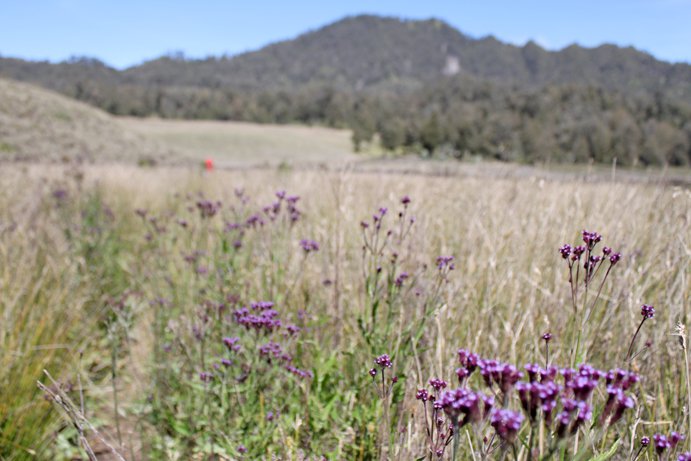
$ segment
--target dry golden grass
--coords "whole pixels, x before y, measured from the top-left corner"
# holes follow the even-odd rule
[[[336,164],[356,160],[357,156],[353,154],[349,131],[320,127],[312,127],[292,125],[263,125],[241,122],[203,121],[121,118],[121,122],[126,129],[149,137],[161,143],[183,152],[186,157],[200,162],[207,158],[212,158],[219,167],[227,167],[269,165],[298,165],[308,163],[319,163]]]
[[[281,189],[300,195],[305,217],[297,231],[320,242],[322,249],[304,270],[304,285],[315,290],[309,307],[327,323],[315,331],[317,344],[341,358],[347,350],[368,369],[372,357],[357,354],[359,336],[356,319],[365,304],[361,264],[362,244],[359,223],[382,205],[397,210],[400,197],[407,194],[412,198],[411,213],[417,217],[409,247],[401,248],[401,269],[418,274],[440,254],[456,256],[456,268],[443,292],[444,305],[436,312],[416,357],[397,357],[405,362],[406,414],[417,413],[413,390],[434,375],[451,379],[456,366],[454,354],[459,346],[518,364],[542,359],[540,335],[546,331],[554,333],[552,352],[556,363],[568,364],[575,331],[568,324],[571,311],[566,269],[556,250],[563,243],[576,243],[583,228],[600,231],[606,244],[625,254],[603,290],[604,300],[583,332],[587,360],[599,368],[625,366],[624,355],[640,318],[640,304],[654,304],[658,314],[644,329],[641,341],[651,339],[653,347],[633,363],[644,379],[638,403],[648,417],[639,423],[648,435],[657,429],[685,428],[684,356],[672,334],[676,322],[687,324],[691,285],[691,190],[654,184],[567,181],[512,177],[504,179],[363,173],[345,170],[338,172],[262,170],[201,172],[178,168],[84,167],[84,191],[97,184],[117,217],[130,216],[136,207],[160,211],[176,192],[203,190],[206,196],[232,202],[233,189],[240,186],[261,203],[270,201],[274,191]],[[35,207],[35,195],[50,192],[45,184],[70,182],[61,167],[7,167],[0,174],[0,203],[5,211],[0,218],[0,237],[2,310],[7,320],[0,327],[0,337],[14,346],[1,354],[0,383],[12,383],[26,406],[38,399],[28,376],[55,360],[69,372],[71,363],[53,355],[33,356],[22,381],[13,381],[18,354],[52,345],[56,339],[41,336],[41,328],[49,323],[58,339],[84,304],[77,290],[66,296],[75,263],[61,253],[60,237],[54,242],[43,237],[51,221],[50,210]],[[409,433],[390,457],[408,460],[422,444],[421,433]],[[75,328],[79,336],[91,333],[87,324]],[[340,282],[323,289],[322,280],[339,278]],[[21,232],[9,232],[8,225],[19,220]],[[146,364],[145,346],[134,360]],[[299,261],[291,260],[285,270],[298,270]],[[50,255],[46,261],[34,255],[42,249]],[[0,408],[16,403],[0,396]],[[79,342],[70,340],[72,357]],[[132,400],[122,403],[126,409],[137,403]],[[15,328],[18,319],[24,319],[22,329]],[[26,331],[36,332],[27,342]],[[146,343],[145,333],[137,340]]]
[[[180,156],[173,148],[167,148],[125,129],[112,117],[102,111],[53,92],[23,83],[0,79],[0,161],[14,160],[48,162],[125,162],[133,164],[139,161],[173,161]]]

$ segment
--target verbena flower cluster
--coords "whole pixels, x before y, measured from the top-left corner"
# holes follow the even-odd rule
[[[454,431],[468,425],[476,425],[480,431],[488,424],[493,430],[498,444],[504,446],[513,444],[525,422],[530,426],[541,425],[558,440],[575,435],[580,428],[593,425],[603,427],[615,424],[623,417],[626,411],[634,407],[635,401],[630,392],[639,381],[639,376],[635,373],[618,368],[606,371],[599,370],[588,364],[582,364],[576,368],[542,367],[531,362],[520,369],[513,365],[493,359],[484,359],[464,348],[457,351],[459,366],[456,370],[459,387],[446,390],[448,383],[436,377],[428,382],[432,389],[421,388],[416,391],[415,398],[423,403],[429,449],[433,455],[441,459]],[[473,374],[478,375],[486,390],[473,390],[469,385]],[[593,421],[593,399],[605,398],[599,405],[603,409],[597,420]],[[485,454],[497,448],[488,443],[484,448]],[[486,442],[495,439],[485,437]]]
[[[166,262],[158,266],[161,289],[170,293],[157,293],[151,304],[156,316],[154,320],[157,361],[171,363],[162,369],[156,387],[157,398],[150,400],[161,417],[156,422],[177,421],[190,436],[187,441],[190,447],[198,445],[198,434],[204,433],[215,439],[213,444],[226,444],[227,453],[259,455],[268,442],[262,442],[283,415],[294,414],[293,399],[287,397],[308,387],[314,375],[308,367],[311,354],[306,335],[310,330],[305,310],[292,307],[289,289],[301,280],[303,265],[298,272],[285,267],[258,285],[244,266],[250,262],[254,267],[271,270],[277,257],[299,255],[302,265],[320,249],[320,243],[310,239],[295,239],[293,229],[303,215],[298,206],[301,197],[279,190],[271,203],[254,208],[243,189],[235,189],[235,201],[227,204],[206,198],[201,194],[187,194],[185,204],[174,202],[172,211],[156,216],[146,210],[135,211],[146,228],[145,248]],[[230,423],[247,428],[250,434],[231,434],[222,439],[212,427]],[[257,408],[261,412],[260,419],[273,425],[254,426]],[[203,418],[189,419],[178,416],[195,412],[203,413]],[[162,436],[177,431],[177,426],[160,428]],[[250,296],[262,297],[266,295],[281,301],[265,300],[251,301]],[[202,394],[189,398],[190,393]]]
[[[595,275],[606,262],[608,262],[606,273],[603,279],[603,283],[612,267],[620,261],[621,257],[621,253],[615,251],[608,246],[604,246],[600,254],[595,251],[596,246],[601,242],[602,236],[598,233],[593,231],[583,230],[581,234],[584,245],[576,245],[564,244],[559,248],[559,252],[564,260],[568,263],[570,277],[569,280],[572,286],[572,292],[575,292],[582,266],[583,276],[581,279],[586,287],[590,284]],[[574,268],[576,271],[574,275]]]

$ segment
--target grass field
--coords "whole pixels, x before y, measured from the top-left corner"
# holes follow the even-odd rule
[[[481,160],[460,162],[454,159],[423,160],[414,155],[384,155],[372,146],[360,154],[353,153],[349,131],[320,127],[309,127],[293,125],[265,125],[237,122],[173,120],[130,118],[120,118],[119,122],[126,130],[140,135],[161,147],[175,153],[171,163],[190,160],[199,163],[208,158],[213,160],[216,166],[223,169],[234,168],[313,168],[332,170],[387,174],[402,174],[499,179],[504,178],[545,179],[571,181],[614,181],[691,185],[691,171],[687,168],[668,169],[652,168],[625,169],[602,165],[551,165],[535,166],[511,164]]]
[[[337,164],[354,160],[358,157],[353,154],[349,131],[318,127],[274,125],[262,125],[238,122],[201,121],[147,119],[124,118],[120,120],[127,129],[149,136],[165,145],[173,146],[187,157],[201,161],[208,158],[212,158],[219,167],[297,165],[308,163],[320,163]]]
[[[204,173],[179,167],[85,166],[77,172],[58,166],[6,165],[0,172],[0,313],[2,408],[0,455],[5,459],[86,459],[89,446],[99,459],[118,459],[107,443],[126,459],[392,459],[635,459],[655,459],[653,446],[641,448],[641,436],[690,432],[687,358],[675,332],[687,324],[691,284],[691,194],[688,188],[642,183],[535,180],[533,176],[471,177],[272,168]],[[529,363],[567,368],[586,362],[601,370],[620,368],[639,374],[640,382],[608,389],[606,379],[582,367],[582,384],[554,378],[560,390],[552,419],[541,409],[533,420],[516,390],[496,382],[488,388],[477,371],[459,382],[456,369],[473,370],[467,361],[459,361],[459,347],[519,368]],[[581,284],[574,304],[567,264],[557,250],[563,243],[580,244],[583,228],[602,233],[598,256],[605,244],[624,255],[609,273],[609,255],[586,295]],[[442,422],[430,438],[431,403],[416,399],[422,387],[440,399],[444,390],[463,389],[445,399],[492,395],[496,412],[464,425],[448,405],[435,414]],[[37,379],[50,386],[44,367],[57,381],[48,390],[74,405],[53,405],[35,385]],[[670,459],[690,448],[688,438],[663,452]],[[642,322],[642,304],[655,305],[655,316]],[[446,389],[434,390],[429,378],[445,379]],[[567,425],[561,430],[556,414],[567,413]],[[548,357],[542,335],[551,332]],[[448,432],[457,420],[458,440]],[[577,394],[576,411],[566,411]]]

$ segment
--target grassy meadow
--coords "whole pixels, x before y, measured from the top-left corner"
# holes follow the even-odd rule
[[[0,170],[0,389],[0,459],[350,459],[355,460],[478,459],[657,459],[655,433],[667,436],[661,459],[673,459],[690,448],[691,422],[685,328],[691,292],[691,190],[659,183],[537,179],[530,175],[485,176],[366,172],[351,168],[329,171],[276,168],[203,172],[182,167],[82,166],[78,171],[62,166],[3,164]],[[582,259],[573,265],[573,289],[569,282],[569,264],[558,251],[563,244],[583,245],[583,228],[603,235],[591,255],[605,255],[585,290]],[[533,408],[525,386],[533,386],[543,407]],[[652,319],[641,316],[642,304],[655,306]],[[479,366],[459,347],[486,359]],[[570,381],[568,369],[586,363],[595,368],[581,367]],[[674,431],[688,436],[673,447]],[[543,370],[529,380],[530,363]],[[551,365],[567,371],[548,378]],[[614,265],[609,258],[616,251],[623,255]],[[560,398],[549,400],[550,389],[557,389]],[[161,128],[160,136],[175,136],[175,132]],[[611,377],[597,371],[618,369]],[[478,400],[488,406],[475,412]]]
[[[322,127],[312,127],[296,125],[263,125],[239,122],[174,120],[130,118],[119,118],[120,123],[127,129],[178,150],[185,158],[200,161],[211,158],[221,167],[270,166],[289,166],[310,163],[322,163],[333,164],[356,160],[357,156],[353,154],[349,131]]]

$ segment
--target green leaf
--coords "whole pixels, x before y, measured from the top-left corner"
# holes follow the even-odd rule
[[[589,459],[591,460],[588,461],[605,461],[609,459],[615,455],[618,448],[621,443],[621,439],[618,439],[610,448],[607,452],[603,453]]]

